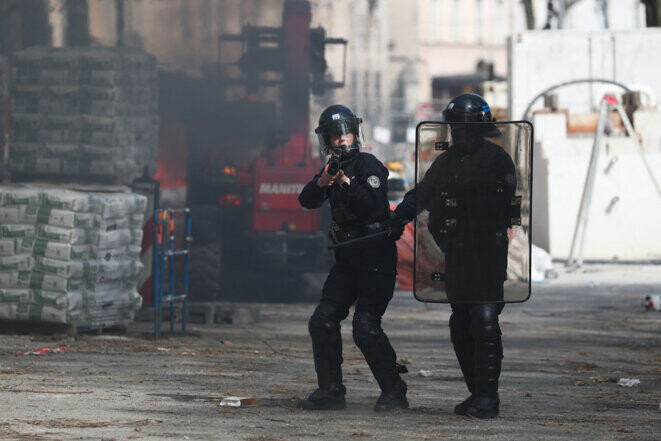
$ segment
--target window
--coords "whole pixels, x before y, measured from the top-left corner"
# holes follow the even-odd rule
[[[460,24],[461,16],[461,8],[459,0],[454,0],[452,8],[452,41],[456,42],[460,42],[461,32],[461,22]]]
[[[475,7],[475,38],[477,43],[479,44],[483,43],[484,37],[483,28],[484,30],[483,9],[483,4],[482,0],[476,0]]]
[[[496,11],[495,12],[496,19],[495,28],[496,29],[495,40],[496,44],[503,44],[505,39],[505,27],[506,25],[504,21],[504,9],[503,0],[498,0],[495,7]]]
[[[441,39],[440,7],[439,0],[431,0],[430,9],[429,19],[430,31],[429,36],[430,34],[431,41],[437,41]]]

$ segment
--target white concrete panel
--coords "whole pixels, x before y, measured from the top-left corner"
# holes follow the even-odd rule
[[[633,122],[637,132],[641,137],[645,152],[650,153],[661,153],[661,111],[657,110],[639,110],[634,113],[633,118]]]
[[[642,29],[633,31],[603,32],[592,33],[531,31],[518,34],[510,41],[510,70],[509,84],[511,93],[510,114],[513,119],[520,119],[525,109],[534,97],[549,87],[564,82],[577,79],[598,78],[619,82],[635,89],[643,88],[649,96],[661,98],[661,85],[658,74],[661,69],[661,59],[658,55],[661,44],[661,29]],[[618,87],[595,84],[591,86],[583,85],[569,86],[552,92],[558,94],[560,107],[575,113],[583,113],[590,110],[605,92],[622,92]],[[540,99],[533,108],[540,108],[542,104]]]
[[[559,83],[589,77],[591,72],[589,55],[590,51],[590,41],[587,34],[579,35],[569,32],[555,32],[533,31],[520,34],[512,40],[511,64],[510,68],[511,114],[511,119],[521,119],[524,111],[533,98],[546,89]],[[588,90],[587,86],[579,85],[566,90],[558,90],[560,107],[565,107],[568,101],[573,101],[582,94],[587,94]],[[541,98],[534,108],[542,108]]]
[[[646,170],[633,140],[625,137],[603,139],[590,211],[583,254],[583,259],[595,259],[644,260],[661,258],[661,232],[658,226],[658,220],[661,215],[661,197],[656,191]],[[568,138],[543,145],[544,154],[548,161],[548,193],[550,253],[554,258],[567,259],[570,248],[594,139],[586,136]],[[661,165],[661,154],[647,155],[647,159],[653,170],[658,170]],[[605,171],[612,160],[613,162],[608,172]]]
[[[590,69],[590,75],[586,78],[595,78],[613,80],[614,76],[614,61],[613,42],[614,38],[611,33],[596,33],[590,35],[590,51],[589,55]],[[607,93],[611,93],[619,96],[623,92],[622,88],[614,85],[603,83],[595,83],[588,86],[589,95],[583,108],[589,110],[598,111],[603,96]],[[586,97],[580,95],[579,99],[585,99]]]
[[[615,56],[614,73],[614,79],[632,86],[637,85],[651,88],[655,93],[657,98],[661,97],[661,85],[659,72],[661,72],[661,59],[660,55],[661,41],[661,31],[655,30],[644,30],[632,32],[622,32],[614,34],[614,52]]]

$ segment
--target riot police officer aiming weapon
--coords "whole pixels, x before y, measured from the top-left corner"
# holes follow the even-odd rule
[[[359,128],[363,120],[354,114],[352,110],[345,106],[336,105],[326,109],[320,118],[319,126],[315,131],[319,137],[320,155],[329,156],[322,178],[326,173],[329,177],[323,180],[325,185],[333,185],[337,180],[344,189],[348,188],[350,180],[344,173],[337,177],[343,166],[350,164],[355,158],[363,141]],[[336,221],[331,228],[330,235],[332,243],[328,248],[335,249],[350,246],[354,244],[383,236],[401,236],[404,224],[400,222],[392,222],[389,218],[388,222],[376,222],[365,226],[358,230],[342,229]],[[346,209],[343,203],[333,208],[335,212],[334,220],[338,218],[345,218]]]
[[[320,154],[332,157],[321,171],[304,187],[299,196],[300,205],[309,209],[320,208],[325,201],[329,200],[333,222],[330,233],[333,242],[347,244],[334,250],[335,262],[324,284],[320,303],[309,320],[309,332],[312,340],[313,354],[318,387],[307,399],[299,401],[299,407],[310,410],[345,408],[345,389],[342,380],[342,341],[339,324],[349,315],[349,308],[355,303],[353,322],[353,338],[362,352],[381,390],[381,395],[373,408],[378,411],[409,407],[406,397],[406,385],[399,375],[395,352],[381,326],[381,319],[393,294],[396,273],[397,253],[393,238],[384,233],[367,241],[358,239],[368,236],[373,225],[386,223],[390,218],[387,190],[388,169],[373,155],[359,151],[363,143],[360,127],[362,121],[349,107],[334,104],[322,112],[316,132],[319,138]]]

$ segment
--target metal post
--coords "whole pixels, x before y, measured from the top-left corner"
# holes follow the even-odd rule
[[[608,0],[602,0],[601,4],[604,21],[604,26],[605,30],[610,28],[609,19],[609,9]]]
[[[160,239],[159,232],[159,211],[158,209],[154,211],[153,224],[154,222],[153,234],[154,238],[153,257],[154,266],[153,271],[153,290],[154,312],[154,329],[155,337],[159,339],[160,333],[161,312],[160,305],[160,301],[161,297],[160,292],[160,248],[159,243]]]
[[[170,332],[174,334],[174,317],[175,313],[174,300],[175,295],[174,252],[174,241],[175,237],[174,222],[174,212],[168,212],[167,227],[169,234],[169,259],[168,263],[169,267],[169,285],[170,307]]]
[[[174,334],[175,308],[175,301],[182,300],[182,331],[185,331],[186,323],[189,282],[190,251],[192,240],[192,223],[191,212],[189,208],[179,209],[162,209],[154,211],[154,258],[155,264],[153,268],[154,288],[154,331],[156,339],[160,337],[162,329],[162,309],[164,301],[170,301],[170,333]],[[175,250],[175,213],[186,213],[186,249]],[[186,255],[184,270],[184,293],[175,294],[175,256]],[[166,263],[168,267],[168,279],[169,283],[168,294],[164,295],[165,291]]]
[[[564,27],[564,23],[566,11],[566,7],[565,0],[560,0],[558,1],[557,10],[557,29],[563,29]]]
[[[160,230],[161,244],[159,256],[160,257],[159,284],[159,324],[158,322],[159,330],[159,337],[162,332],[162,311],[165,289],[165,269],[164,262],[166,250],[166,246],[167,232],[166,228],[163,228],[164,224],[164,220],[166,216],[167,211],[165,209],[161,214],[161,220],[160,218],[161,228]]]
[[[585,182],[573,237],[569,255],[567,262],[567,266],[575,265],[582,266],[582,254],[584,242],[586,234],[586,229],[591,202],[599,155],[601,141],[603,134],[609,105],[607,96],[602,101],[600,111],[592,152]],[[575,251],[577,251],[577,257],[575,258]],[[578,250],[575,249],[578,242]]]
[[[192,238],[191,236],[192,226],[191,212],[190,209],[186,209],[186,223],[187,225],[185,242],[186,240],[186,251],[184,273],[184,298],[182,322],[182,331],[185,331],[186,325],[187,311],[187,307],[189,288],[189,275],[190,253]]]
[[[649,164],[646,159],[642,143],[635,132],[633,127],[622,105],[618,103],[616,108],[623,123],[627,132],[628,136],[632,137],[635,141],[638,147],[638,150],[644,165],[649,176],[657,192],[657,194],[661,196],[661,189],[659,185]]]

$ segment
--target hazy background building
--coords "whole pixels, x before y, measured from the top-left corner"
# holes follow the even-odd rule
[[[643,111],[637,117],[646,152],[653,154],[661,150],[661,135],[654,131],[659,121],[656,111],[661,90],[653,77],[658,70],[652,48],[657,40],[657,31],[643,28],[660,26],[661,2],[651,0],[311,0],[312,27],[323,26],[328,37],[347,39],[346,60],[341,46],[327,48],[327,80],[344,81],[344,87],[310,98],[310,136],[322,107],[338,102],[351,106],[365,119],[366,148],[384,159],[401,161],[405,173],[411,179],[414,127],[420,120],[437,119],[449,99],[463,92],[478,92],[487,98],[499,119],[520,119],[522,111],[534,97],[555,82],[583,77],[611,79],[641,92]],[[0,51],[3,56],[32,45],[76,46],[85,45],[140,47],[155,55],[163,78],[174,79],[161,95],[161,146],[182,140],[178,122],[170,117],[174,105],[168,96],[189,81],[209,81],[208,95],[216,94],[212,80],[219,72],[219,57],[231,57],[231,50],[220,53],[219,35],[240,33],[244,25],[280,27],[284,0],[1,0],[0,5]],[[557,91],[558,107],[550,112],[566,112],[566,140],[594,136],[597,109],[603,92],[617,90],[587,85],[580,88]],[[554,125],[536,116],[539,127],[539,159],[548,154],[541,138],[550,139],[542,130]],[[269,87],[255,93],[258,100],[278,100]],[[540,97],[529,109],[537,115],[546,105]],[[545,235],[539,243],[553,250],[554,239]],[[535,187],[556,185],[552,172],[544,184],[540,180]],[[580,173],[570,180],[574,189],[583,185]],[[627,54],[631,61],[624,66],[616,54]],[[575,133],[578,120],[591,122]],[[584,141],[579,148],[583,156],[589,148]],[[555,156],[555,167],[560,167],[564,158]],[[549,195],[543,196],[537,207],[543,207]],[[558,213],[547,216],[547,225],[553,219]],[[582,120],[575,115],[586,114]]]

